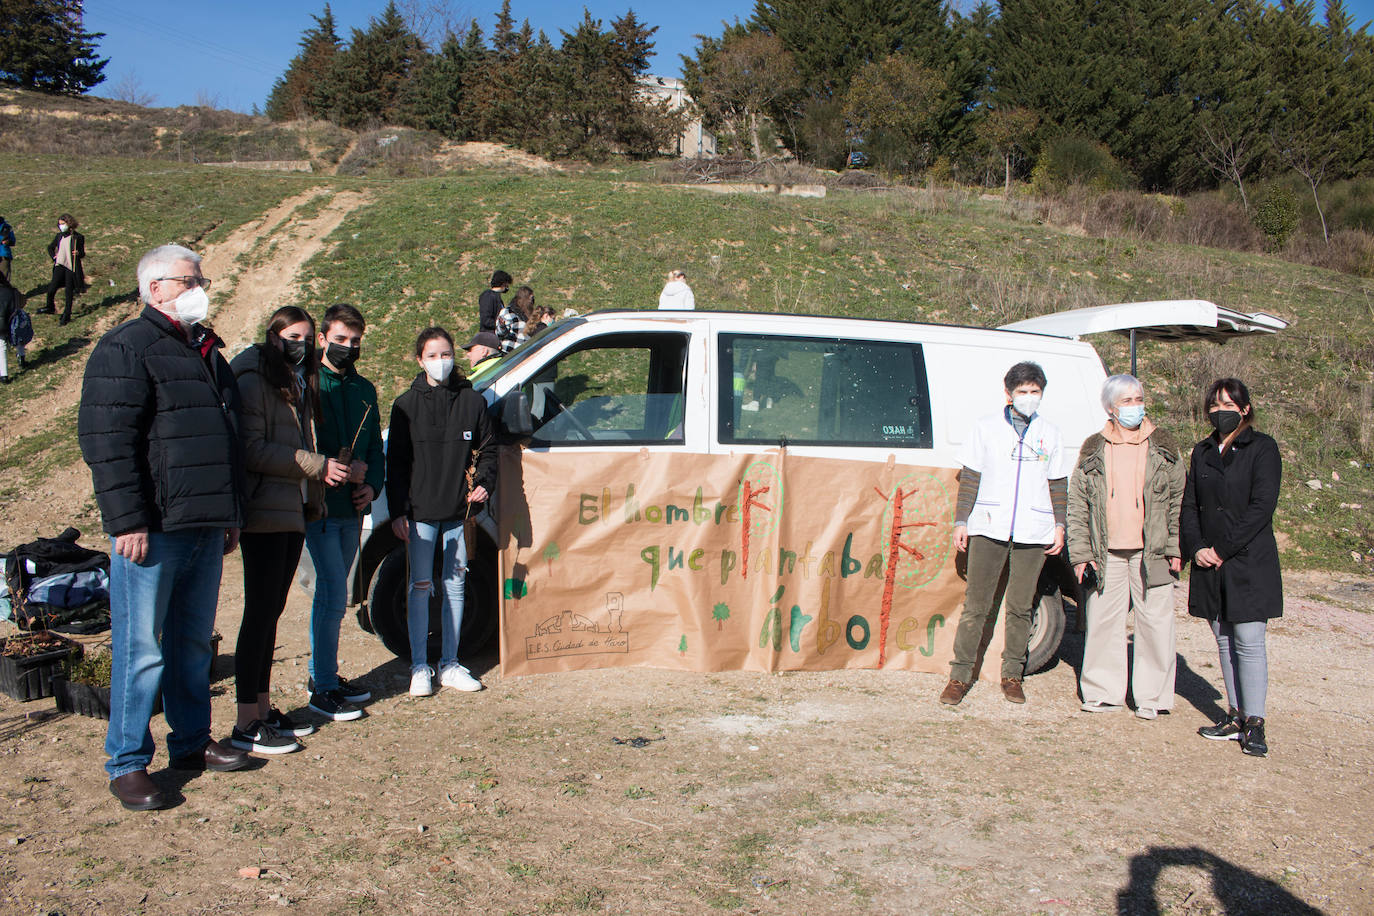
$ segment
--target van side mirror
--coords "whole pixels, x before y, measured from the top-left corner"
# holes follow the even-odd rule
[[[494,404],[499,436],[505,442],[522,444],[528,442],[533,436],[534,423],[526,393],[520,389],[514,389]]]

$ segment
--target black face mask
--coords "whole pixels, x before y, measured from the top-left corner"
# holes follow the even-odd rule
[[[1226,410],[1222,409],[1209,412],[1209,419],[1214,428],[1224,437],[1235,431],[1241,423],[1242,417],[1240,412],[1233,410]]]
[[[331,365],[341,372],[350,370],[360,355],[360,347],[352,347],[330,342],[326,350],[326,358]]]
[[[303,339],[299,340],[281,339],[283,353],[288,363],[298,366],[303,364],[310,355],[313,348],[310,341]]]

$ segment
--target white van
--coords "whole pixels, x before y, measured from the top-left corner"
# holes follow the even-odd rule
[[[599,312],[558,322],[476,382],[503,434],[500,481],[469,574],[463,641],[483,644],[499,625],[503,672],[526,673],[612,665],[646,665],[696,670],[890,667],[946,673],[963,592],[962,566],[951,545],[958,451],[975,420],[1004,406],[1003,375],[1017,361],[1037,361],[1048,379],[1041,410],[1073,449],[1106,421],[1098,396],[1107,371],[1091,344],[1066,336],[876,320],[701,311]],[[403,658],[407,655],[404,548],[392,537],[384,497],[375,506],[353,579],[359,622]],[[1078,598],[1065,556],[1045,564],[1027,666],[1033,672],[1054,658],[1064,627],[1063,597]],[[1150,322],[1135,316],[1130,329],[1143,332]],[[437,617],[430,632],[437,651]]]

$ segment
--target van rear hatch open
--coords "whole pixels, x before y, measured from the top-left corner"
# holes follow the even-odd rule
[[[1125,303],[1071,310],[1044,315],[1004,325],[999,329],[1043,334],[1076,339],[1084,335],[1113,332],[1129,337],[1131,344],[1131,373],[1136,373],[1136,342],[1140,339],[1167,340],[1171,341],[1199,339],[1223,343],[1234,337],[1258,333],[1275,333],[1288,327],[1287,321],[1262,312],[1246,313],[1222,307],[1205,300],[1190,299]]]

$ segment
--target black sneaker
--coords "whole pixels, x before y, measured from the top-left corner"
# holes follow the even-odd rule
[[[1240,740],[1243,723],[1237,710],[1232,707],[1225,717],[1212,726],[1201,727],[1197,731],[1200,736],[1213,740]]]
[[[349,721],[361,718],[364,714],[364,710],[349,702],[338,690],[321,693],[317,692],[310,695],[309,708],[328,719],[335,721]]]
[[[337,691],[342,697],[350,703],[357,704],[369,701],[373,697],[368,689],[358,684],[339,677]],[[308,689],[313,695],[315,692],[315,685],[312,677],[308,681]]]
[[[289,753],[301,750],[303,746],[293,738],[283,735],[270,725],[266,724],[259,720],[254,720],[246,730],[235,726],[232,730],[229,744],[243,750],[272,755]]]
[[[275,707],[271,707],[269,716],[263,721],[282,735],[292,737],[302,737],[311,735],[316,731],[316,727],[310,723],[295,720]]]
[[[1265,738],[1263,718],[1251,716],[1246,720],[1239,739],[1242,751],[1249,756],[1266,757],[1268,750]]]

